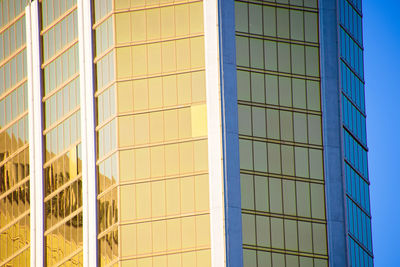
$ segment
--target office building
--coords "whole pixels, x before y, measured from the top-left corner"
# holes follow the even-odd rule
[[[365,118],[361,0],[277,0],[263,1],[203,0],[0,0],[0,266],[228,266],[319,267],[332,266],[373,267]]]

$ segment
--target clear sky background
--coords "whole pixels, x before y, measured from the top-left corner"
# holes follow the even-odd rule
[[[369,151],[369,175],[371,183],[372,226],[373,236],[373,246],[375,257],[375,267],[396,267],[400,265],[400,132],[400,0],[363,0],[364,47],[366,89],[367,133]]]

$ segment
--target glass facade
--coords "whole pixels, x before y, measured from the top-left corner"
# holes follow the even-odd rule
[[[43,140],[44,162],[43,166],[44,178],[44,222],[45,262],[46,266],[79,266],[83,265],[82,206],[81,147],[80,114],[79,61],[78,45],[77,8],[76,1],[42,0],[40,7],[42,54],[42,62],[41,66],[43,78],[42,103],[43,117]]]
[[[95,69],[96,75],[97,166],[98,186],[98,260],[100,266],[167,266],[210,266],[210,235],[207,127],[206,110],[203,13],[203,1],[148,0],[144,1],[99,1],[94,2]]]
[[[362,30],[362,9],[360,0],[340,0],[340,26],[339,30],[340,34],[340,72],[344,146],[344,158],[346,189],[347,221],[349,253],[350,257],[350,266],[355,267],[364,266],[369,267],[373,266],[372,240],[371,233],[371,218],[367,153],[365,99]]]
[[[328,254],[330,220],[329,193],[331,177],[325,170],[334,165],[327,156],[326,129],[330,126],[326,110],[324,58],[320,58],[326,46],[324,17],[323,0],[235,0],[231,2],[194,0],[0,0],[0,266],[22,266],[39,265],[34,257],[43,257],[43,266],[79,266],[96,261],[98,266],[169,267],[189,266],[206,267],[216,263],[215,257],[222,257],[228,266],[231,251],[243,258],[242,267],[328,267],[335,253]],[[364,88],[361,0],[338,0],[338,22],[331,28],[337,31],[339,55],[324,55],[336,59],[340,77],[333,91],[342,97],[334,114],[343,119],[339,126],[343,147],[337,156],[343,164],[343,176],[345,205],[339,208],[346,214],[349,267],[373,267]],[[38,142],[35,131],[28,132],[28,101],[33,120],[42,119],[41,146],[31,143],[32,155],[43,154],[43,162],[29,166],[29,138]],[[85,212],[96,203],[96,225],[91,225]],[[92,173],[86,169],[82,158],[92,158],[97,169]],[[30,208],[43,210],[43,221],[30,217]],[[215,220],[223,220],[225,225],[234,222],[221,234]],[[237,77],[237,97],[226,88],[236,83],[232,73]],[[221,146],[221,160],[217,150],[209,149],[209,144]],[[90,190],[87,181],[96,181],[96,192]],[[30,20],[27,28],[24,9],[28,5],[32,7],[26,15]],[[241,235],[242,239],[234,249],[228,247]],[[93,152],[87,137],[95,136]],[[232,171],[226,161],[241,167]],[[93,89],[88,82],[94,74]],[[93,56],[84,54],[93,47]],[[96,235],[91,231],[85,226],[96,228]],[[233,42],[222,44],[225,37]],[[38,45],[41,51],[30,51]],[[220,73],[210,73],[220,67]],[[233,230],[238,236],[230,237]],[[236,157],[225,156],[233,152]]]
[[[316,1],[292,1],[278,0],[276,1],[235,1],[236,33],[236,50],[239,127],[239,138],[242,208],[243,266],[328,266],[328,260],[325,207],[323,152],[321,117],[319,56],[318,6]]]
[[[28,266],[30,259],[30,193],[29,160],[28,108],[27,77],[25,19],[24,7],[28,4],[26,0],[1,0],[0,5],[0,266]]]

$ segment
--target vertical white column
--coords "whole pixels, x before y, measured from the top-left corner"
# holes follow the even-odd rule
[[[225,237],[224,195],[223,170],[222,139],[221,106],[220,73],[218,21],[218,5],[217,0],[204,0],[204,20],[205,42],[206,91],[208,132],[208,153],[209,173],[210,207],[211,245],[211,262],[213,267],[220,267],[226,265]]]
[[[82,151],[82,183],[83,205],[83,252],[84,266],[97,266],[97,216],[96,195],[97,197],[96,168],[95,129],[94,92],[93,65],[92,19],[91,5],[91,1],[85,0],[77,0],[78,22],[79,48],[80,93],[81,104],[81,129]]]
[[[43,188],[43,177],[42,128],[42,102],[41,73],[41,60],[39,14],[39,5],[38,1],[34,1],[25,8],[26,16],[26,28],[28,84],[29,138],[30,182],[30,219],[31,229],[30,262],[31,266],[44,266],[44,229]]]

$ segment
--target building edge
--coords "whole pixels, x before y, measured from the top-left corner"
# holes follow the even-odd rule
[[[324,165],[327,227],[327,231],[329,266],[334,267],[344,267],[349,266],[349,260],[346,217],[345,186],[343,159],[344,155],[342,129],[341,99],[339,65],[339,36],[338,1],[324,0],[319,0],[320,47],[321,89],[322,117],[323,125]]]
[[[28,88],[28,107],[29,129],[29,156],[30,166],[29,170],[30,180],[30,224],[31,228],[30,263],[31,266],[44,266],[44,248],[45,244],[44,235],[44,226],[43,181],[43,139],[42,134],[43,130],[42,121],[42,111],[41,62],[39,8],[39,1],[32,1],[25,7],[26,19],[27,60]]]
[[[220,71],[221,95],[221,101],[223,160],[224,195],[225,205],[225,224],[226,238],[225,242],[226,248],[226,266],[233,267],[243,266],[242,235],[241,195],[240,178],[240,167],[239,146],[238,123],[236,60],[235,14],[235,4],[233,0],[218,0],[219,30]]]
[[[225,258],[226,252],[225,242],[226,236],[225,229],[223,169],[223,161],[221,116],[216,115],[221,113],[221,101],[220,70],[219,37],[218,0],[203,1],[205,44],[205,60],[206,92],[207,114],[208,148],[209,184],[210,213],[211,263],[212,267],[226,266]]]
[[[97,247],[97,188],[96,165],[96,145],[94,97],[94,80],[93,57],[92,17],[92,12],[91,1],[77,0],[78,24],[79,48],[80,89],[81,109],[81,131],[82,153],[82,161],[87,164],[82,164],[82,174],[83,236],[83,256],[84,266],[98,266]]]

